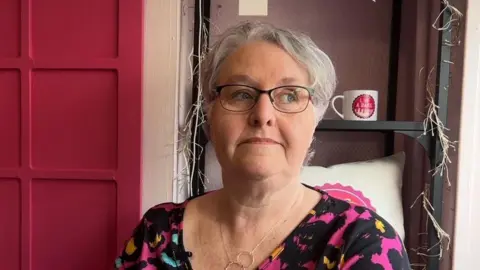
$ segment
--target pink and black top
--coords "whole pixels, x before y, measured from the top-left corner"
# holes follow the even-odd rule
[[[294,269],[306,269],[379,270],[392,270],[411,269],[408,257],[401,240],[390,224],[370,209],[353,204],[334,198],[318,188],[311,188],[321,193],[322,197],[318,203],[298,225],[257,269],[261,270]],[[167,203],[157,205],[147,211],[123,250],[115,262],[115,268],[125,270],[141,269],[150,270],[155,269],[168,270],[178,269],[187,270],[192,269],[189,258],[196,255],[185,250],[183,244],[183,217],[185,208],[190,199],[181,204]]]

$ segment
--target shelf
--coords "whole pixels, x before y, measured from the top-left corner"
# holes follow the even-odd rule
[[[424,130],[423,122],[406,121],[361,121],[339,120],[322,120],[316,128],[315,132],[322,131],[358,131],[362,132],[375,131],[415,131],[419,132]]]

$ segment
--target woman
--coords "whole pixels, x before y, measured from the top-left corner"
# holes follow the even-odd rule
[[[117,269],[363,269],[410,269],[406,252],[400,239],[392,227],[374,212],[331,197],[320,190],[300,184],[299,176],[303,165],[308,156],[316,125],[323,116],[336,85],[334,68],[328,57],[306,36],[266,24],[246,22],[228,30],[212,48],[202,65],[202,78],[208,127],[207,132],[214,147],[222,170],[223,188],[189,200],[180,204],[166,203],[155,206],[148,211],[116,261]]]

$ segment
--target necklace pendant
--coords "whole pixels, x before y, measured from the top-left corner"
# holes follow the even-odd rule
[[[244,266],[237,262],[229,262],[225,268],[225,270],[246,270],[246,268]]]
[[[244,267],[244,269],[250,268],[254,263],[255,261],[253,254],[250,252],[243,251],[239,253],[238,254],[236,258],[236,262]]]

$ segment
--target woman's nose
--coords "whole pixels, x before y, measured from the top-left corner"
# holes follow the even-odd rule
[[[269,95],[265,94],[261,94],[258,99],[255,105],[252,109],[250,116],[250,124],[256,126],[262,126],[267,125],[272,126],[275,122],[275,109],[273,105]]]

